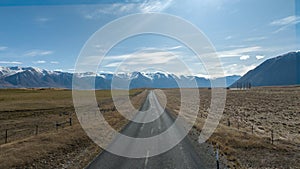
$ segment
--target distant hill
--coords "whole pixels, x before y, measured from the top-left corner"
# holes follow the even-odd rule
[[[211,81],[203,77],[191,76],[177,76],[177,75],[159,72],[151,73],[140,72],[124,73],[115,74],[105,73],[96,74],[87,72],[88,73],[83,73],[77,74],[76,73],[74,77],[84,84],[90,81],[95,77],[95,89],[110,89],[113,77],[118,81],[117,85],[113,88],[121,88],[119,89],[128,88],[123,85],[129,82],[129,88],[178,88],[178,81],[183,87],[188,88],[192,87],[190,81],[195,80],[198,87],[210,87]],[[72,88],[72,81],[73,75],[72,73],[56,71],[50,71],[42,69],[30,67],[0,67],[0,88],[68,88]],[[226,86],[217,86],[220,87],[226,87],[230,85],[240,78],[240,76],[225,76],[226,82]],[[217,78],[216,81],[224,78]]]
[[[253,86],[279,86],[296,85],[300,85],[300,52],[299,51],[295,52],[292,52],[273,58],[267,60],[254,69],[248,72],[238,80],[229,87],[236,87],[240,85],[246,85],[250,83],[252,87]]]

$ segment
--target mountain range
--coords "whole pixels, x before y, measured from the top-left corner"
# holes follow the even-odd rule
[[[188,88],[195,87],[195,86],[191,85],[194,79],[196,81],[196,87],[211,87],[211,81],[217,82],[220,80],[226,80],[226,85],[218,85],[215,87],[233,87],[231,88],[246,86],[277,86],[300,85],[300,51],[292,52],[269,59],[265,61],[254,69],[249,71],[243,76],[229,76],[213,79],[208,79],[203,77],[178,75],[160,72],[148,73],[143,72],[121,73],[114,74],[110,73],[101,73],[97,74],[89,72],[73,74],[73,73],[57,71],[52,71],[31,67],[0,67],[0,88],[63,88],[72,89],[72,79],[77,77],[77,82],[83,84],[80,88],[87,88],[83,85],[89,86],[88,83],[95,79],[95,85],[91,88],[100,89],[109,89],[113,88],[122,89],[127,89],[126,83],[131,88],[178,88],[180,83],[180,87]],[[116,82],[112,87],[112,79],[116,80]]]
[[[115,74],[107,73],[101,73],[97,74],[88,72],[75,74],[66,72],[56,71],[50,71],[42,69],[31,67],[0,67],[0,88],[68,88],[68,89],[72,88],[72,78],[78,78],[77,81],[81,83],[81,87],[85,88],[84,84],[88,85],[91,80],[95,78],[95,89],[111,89],[112,79],[117,80],[113,88],[124,89],[128,88],[125,84],[129,83],[129,88],[178,88],[178,84],[181,84],[181,87],[189,88],[194,87],[191,82],[194,80],[196,81],[196,87],[211,87],[211,80],[203,77],[193,76],[179,76],[172,74],[159,72],[149,73],[142,72],[122,73]],[[220,87],[226,87],[230,85],[240,78],[240,76],[229,76],[225,77],[226,81],[226,86],[217,86]],[[212,80],[218,81],[224,78],[217,78]]]
[[[238,80],[229,87],[231,87],[246,86],[250,84],[252,86],[283,86],[296,85],[300,85],[300,51],[295,51],[297,52],[292,52],[285,54],[269,59],[265,61],[254,69],[248,72]]]

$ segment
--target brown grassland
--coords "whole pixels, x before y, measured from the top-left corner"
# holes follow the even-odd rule
[[[72,93],[70,90],[50,89],[2,89],[0,93],[0,168],[84,168],[101,150],[97,145],[90,140],[81,127],[74,111],[72,99]],[[97,100],[100,105],[105,118],[115,129],[120,130],[129,122],[115,110],[111,97],[111,91],[102,91],[96,91]],[[137,108],[142,104],[146,94],[142,89],[130,90],[130,97],[133,104]],[[63,126],[59,126],[56,131],[56,122],[66,122],[72,117],[72,126],[67,123]],[[5,139],[5,130],[8,129],[8,143],[4,145]],[[123,91],[119,91],[120,96],[127,94]],[[36,136],[36,125],[38,125],[38,133]]]
[[[265,88],[253,88],[249,90],[227,90],[227,98],[224,113],[219,125],[212,136],[208,141],[214,145],[218,145],[222,154],[227,160],[227,164],[229,168],[300,168],[299,162],[300,156],[300,87],[267,87]],[[210,89],[200,89],[200,107],[198,117],[193,127],[200,131],[207,116],[210,103],[211,93]],[[180,102],[180,92],[176,89],[165,89],[164,92],[168,100],[167,107],[178,113]],[[273,130],[273,135],[274,141],[272,145],[271,141],[271,130]],[[190,91],[195,89],[186,89]],[[228,120],[230,124],[229,127]],[[253,125],[253,134],[252,132]]]
[[[81,127],[74,111],[72,99],[72,92],[68,90],[52,89],[2,89],[0,93],[0,168],[84,168],[95,156],[101,152],[100,148],[90,140]],[[275,87],[271,88],[253,88],[249,90],[227,90],[227,95],[225,111],[218,127],[208,142],[219,146],[222,157],[226,158],[228,168],[300,168],[299,162],[300,156],[300,87]],[[114,108],[110,91],[96,91],[97,100],[105,118],[115,129],[121,130],[129,121],[121,116]],[[198,117],[194,126],[194,130],[201,131],[209,108],[211,91],[207,89],[199,89],[201,102]],[[163,89],[167,99],[167,108],[176,114],[180,107],[180,93],[178,89]],[[134,107],[139,108],[144,101],[147,91],[140,89],[130,90],[130,97]],[[67,123],[63,126],[55,127],[56,122],[66,122],[72,117],[72,126]],[[8,128],[8,143],[5,144],[5,132]],[[271,143],[271,131],[273,129],[274,143]],[[124,95],[124,91],[119,92],[120,97]],[[191,136],[199,133],[191,131]],[[38,126],[38,132],[36,136],[36,126]]]

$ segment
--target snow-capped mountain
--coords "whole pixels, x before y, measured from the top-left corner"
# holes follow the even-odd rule
[[[300,51],[295,51],[297,52],[292,52],[285,54],[269,59],[265,61],[254,69],[246,73],[246,74],[233,84],[232,83],[231,87],[240,87],[244,84],[251,84],[251,86],[279,86],[296,85],[300,85]]]
[[[110,89],[112,85],[112,80],[115,80],[116,83],[114,83],[113,88],[127,88],[126,84],[128,84],[130,88],[177,88],[179,83],[183,87],[189,88],[190,87],[196,87],[191,85],[191,81],[194,80],[196,81],[198,87],[210,87],[210,80],[202,77],[192,76],[179,76],[172,74],[160,72],[149,73],[145,72],[119,73],[115,74],[109,73],[99,73],[87,72],[85,73],[76,73],[74,78],[78,78],[78,82],[80,82],[85,88],[84,84],[90,82],[95,78],[95,89]],[[74,74],[66,72],[54,71],[50,71],[42,69],[31,67],[0,67],[0,88],[43,88],[41,87],[50,88],[72,88],[72,79]],[[239,76],[230,76],[226,77],[227,82],[227,86],[231,85],[236,80],[240,78]]]
[[[42,69],[31,67],[0,67],[0,88],[21,88],[42,87],[54,87],[71,88],[72,80],[72,74],[55,71],[49,71]]]

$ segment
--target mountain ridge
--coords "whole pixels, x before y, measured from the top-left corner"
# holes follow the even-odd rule
[[[90,72],[80,73],[75,74],[73,73],[58,71],[50,71],[34,67],[0,67],[0,88],[68,88],[72,88],[72,78],[77,77],[79,82],[83,83],[86,81],[90,81],[95,77],[95,89],[110,89],[113,78],[119,81],[119,85],[112,87],[122,89],[127,87],[121,85],[124,84],[129,83],[129,88],[178,88],[178,83],[182,84],[181,88],[182,87],[190,88],[195,87],[190,84],[191,81],[195,80],[197,84],[197,87],[210,87],[210,80],[219,80],[223,78],[209,79],[203,77],[178,75],[168,73],[160,72],[137,72],[113,74],[111,73],[94,73]],[[227,80],[226,86],[218,86],[221,87],[227,87],[240,77],[236,75],[223,77]]]
[[[251,86],[281,86],[300,85],[300,51],[295,51],[297,52],[291,52],[277,56],[278,57],[271,58],[265,61],[258,66],[254,69],[249,71],[243,76],[229,87],[237,87],[242,84],[251,84]]]

